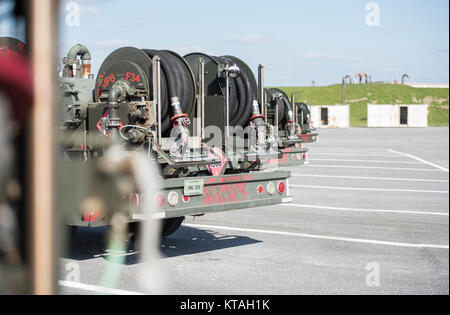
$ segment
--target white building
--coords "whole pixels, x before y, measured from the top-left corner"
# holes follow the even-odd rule
[[[315,128],[350,128],[350,116],[349,105],[313,105],[310,106],[312,126]]]
[[[368,127],[428,127],[428,105],[425,104],[421,105],[400,105],[378,104],[368,104],[367,112],[368,116]]]

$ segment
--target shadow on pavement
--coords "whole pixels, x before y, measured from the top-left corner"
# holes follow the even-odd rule
[[[199,253],[253,244],[262,242],[248,237],[225,234],[221,234],[215,231],[205,230],[183,226],[181,226],[177,232],[168,237],[161,239],[161,252],[163,259],[173,257]],[[70,243],[69,249],[63,257],[81,261],[90,259],[101,258],[106,259],[108,256],[107,247],[108,227],[100,227],[98,228],[79,228]],[[135,246],[135,242],[129,242],[127,251],[123,253],[125,258],[124,265],[133,265],[139,263],[139,253]]]
[[[205,230],[183,226],[181,226],[178,231],[170,236],[163,239],[161,245],[162,254],[167,258],[211,251],[240,246],[248,245],[258,243],[262,242],[248,237],[231,235],[227,234],[220,234],[215,231]]]

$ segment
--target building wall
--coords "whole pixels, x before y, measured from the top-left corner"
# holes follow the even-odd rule
[[[428,127],[428,105],[403,105],[375,104],[368,104],[367,112],[368,116],[368,127]],[[408,123],[405,125],[400,124],[400,107],[408,107]]]
[[[314,128],[349,128],[350,126],[349,105],[314,105],[310,107],[311,113],[311,120]],[[328,108],[328,125],[324,125],[321,119],[321,108]]]

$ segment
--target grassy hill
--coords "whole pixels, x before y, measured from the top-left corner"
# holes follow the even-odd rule
[[[401,85],[383,84],[356,84],[354,85],[346,85],[346,104],[350,104],[350,124],[355,127],[360,126],[367,126],[367,104],[429,104],[429,126],[449,126],[449,89],[431,88],[415,88]],[[341,94],[342,86],[339,84],[323,87],[278,87],[289,95],[294,92],[296,103],[301,101],[311,105],[333,105],[341,103]]]

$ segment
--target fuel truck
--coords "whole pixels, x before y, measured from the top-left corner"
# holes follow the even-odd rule
[[[210,56],[200,53],[192,53],[183,57],[172,51],[123,47],[112,52],[103,62],[95,76],[91,72],[91,54],[86,46],[79,44],[69,50],[59,70],[59,81],[61,96],[60,134],[62,141],[64,159],[85,168],[94,163],[102,163],[107,149],[112,143],[119,144],[128,150],[144,152],[156,167],[156,172],[144,175],[158,179],[160,186],[158,192],[151,196],[133,192],[129,193],[127,213],[130,229],[146,217],[141,206],[144,200],[150,200],[158,210],[152,217],[162,219],[162,235],[169,235],[177,230],[185,216],[198,216],[206,213],[272,205],[292,202],[289,187],[290,171],[277,169],[278,161],[306,152],[300,148],[285,148],[303,142],[291,134],[284,134],[281,142],[278,133],[278,127],[269,123],[267,98],[263,85],[263,76],[261,70],[257,82],[250,68],[241,60],[233,56]],[[92,227],[109,225],[111,219],[107,213],[92,206],[72,211],[68,217],[66,224],[73,227],[86,226]],[[296,159],[295,163],[301,164],[301,159]],[[74,188],[71,197],[77,193]]]

